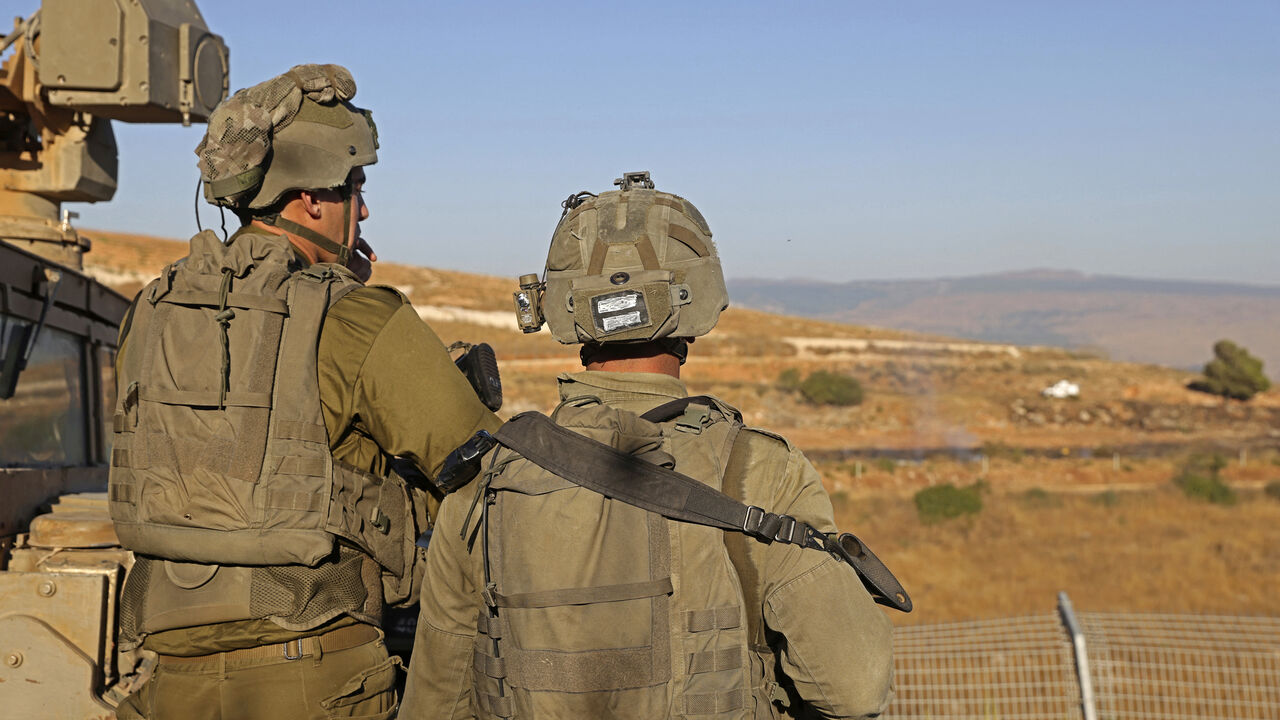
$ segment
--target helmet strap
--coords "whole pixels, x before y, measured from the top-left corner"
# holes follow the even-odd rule
[[[349,261],[351,254],[350,242],[351,238],[350,224],[352,205],[352,194],[348,189],[343,193],[343,242],[340,244],[314,230],[282,217],[278,213],[273,216],[264,216],[257,218],[262,222],[299,236],[311,242],[320,248],[337,256],[337,263],[346,266]]]
[[[680,365],[684,365],[686,361],[688,353],[688,343],[686,339],[682,338],[673,338],[669,337],[658,340],[667,352],[677,357]]]
[[[667,337],[645,342],[656,343],[664,351],[676,357],[681,365],[685,364],[688,353],[688,341],[684,338]],[[585,367],[595,361],[597,357],[605,348],[605,344],[596,342],[586,342],[580,348],[580,362]]]

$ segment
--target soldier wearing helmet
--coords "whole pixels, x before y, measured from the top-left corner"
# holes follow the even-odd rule
[[[120,649],[158,655],[154,676],[121,704],[120,717],[261,718],[395,715],[397,659],[389,657],[379,627],[385,605],[415,603],[422,569],[415,538],[426,529],[432,497],[391,470],[395,457],[436,478],[451,452],[478,431],[500,425],[402,294],[389,287],[363,286],[375,257],[358,230],[370,213],[362,198],[365,167],[377,162],[377,133],[370,113],[351,104],[356,88],[349,71],[337,65],[302,65],[238,93],[215,109],[197,151],[206,200],[234,211],[243,224],[225,243],[209,230],[192,237],[190,255],[171,265],[139,294],[122,327],[109,502],[119,537],[137,556],[122,594]]]
[[[703,215],[685,198],[656,190],[647,173],[630,173],[616,181],[618,191],[570,196],[552,239],[543,279],[524,275],[516,301],[518,321],[530,333],[546,323],[559,342],[579,345],[584,370],[558,377],[561,400],[544,433],[521,447],[507,432],[528,413],[515,417],[496,434],[501,445],[485,459],[483,474],[444,501],[430,547],[417,638],[404,705],[404,716],[441,718],[662,717],[764,718],[784,716],[874,717],[886,708],[892,687],[891,627],[856,571],[814,538],[835,536],[832,505],[813,466],[781,436],[743,425],[738,410],[711,396],[690,397],[679,373],[693,339],[711,332],[729,302],[716,248]],[[677,498],[639,469],[655,465],[717,490]],[[712,516],[711,505],[746,509],[742,532],[680,519],[676,508]],[[891,605],[909,611],[905,591]],[[563,430],[597,441],[584,444]]]

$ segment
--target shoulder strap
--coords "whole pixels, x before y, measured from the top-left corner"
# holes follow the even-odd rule
[[[672,419],[680,415],[692,404],[698,404],[713,408],[725,407],[720,405],[710,396],[701,395],[675,399],[658,406],[640,415],[641,419],[655,423],[661,423]],[[735,421],[741,423],[742,417],[735,409],[732,414]]]
[[[775,514],[753,505],[746,505],[695,479],[620,451],[560,426],[541,413],[529,411],[514,416],[493,435],[498,442],[552,473],[603,495],[673,519],[741,532],[766,542],[781,542],[830,552],[853,566],[877,600],[905,612],[911,609],[910,599],[889,570],[860,543],[856,543],[859,553],[854,555],[844,548],[843,537],[854,537],[848,534],[838,537],[821,533],[811,526],[790,516]]]
[[[765,643],[761,629],[761,617],[762,599],[759,592],[759,573],[755,565],[751,562],[747,548],[747,536],[737,533],[725,533],[724,540],[727,552],[737,574],[746,610],[748,641],[754,649],[763,649]],[[748,437],[742,437],[740,425],[735,427],[730,442],[730,449],[722,481],[723,492],[739,501],[745,496]]]

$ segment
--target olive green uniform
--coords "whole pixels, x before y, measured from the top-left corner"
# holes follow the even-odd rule
[[[664,685],[620,691],[593,704],[591,712],[612,717],[682,717],[689,714],[728,718],[766,718],[809,712],[824,717],[873,717],[886,709],[892,690],[891,626],[851,569],[825,553],[786,544],[743,541],[748,569],[736,577],[742,592],[730,590],[730,597],[758,598],[758,604],[743,611],[731,607],[672,616],[670,642],[654,642],[669,658],[658,659],[672,679]],[[463,538],[477,491],[475,482],[444,500],[428,554],[426,578],[432,593],[423,597],[414,657],[401,717],[426,718],[494,717],[497,705],[483,684],[514,670],[515,655],[502,660],[488,656],[484,643],[477,644],[485,574],[483,543]],[[785,440],[762,431],[746,429],[755,440],[739,500],[794,517],[826,533],[835,529],[831,504],[814,467]],[[676,378],[648,373],[582,372],[559,377],[561,398],[595,396],[608,407],[640,414],[670,400],[688,396],[684,384]],[[717,570],[713,566],[682,567],[686,557],[714,561],[712,554],[696,555],[695,545],[747,539],[707,527],[669,521],[672,584],[676,593],[692,593]],[[697,630],[740,627],[739,617],[763,629],[768,642],[753,642],[744,654],[740,644],[712,653],[684,654]],[[515,717],[577,717],[584,713],[580,694],[535,692],[514,702]],[[551,518],[532,517],[501,528],[501,542],[507,547],[533,546],[529,552],[555,553],[557,547],[542,547]],[[677,471],[690,472],[699,460],[671,445]],[[575,627],[556,627],[562,643],[581,645],[591,639],[575,637]]]
[[[377,562],[354,547],[340,541],[333,555],[314,567],[284,566],[257,568],[222,566],[206,582],[182,582],[185,576],[204,567],[139,556],[122,598],[122,647],[139,644],[162,655],[154,678],[121,706],[121,716],[206,718],[388,716],[395,710],[394,669],[377,631],[386,592]],[[387,476],[390,456],[407,457],[432,477],[439,472],[446,455],[480,429],[494,430],[501,422],[481,404],[439,340],[402,295],[388,288],[368,287],[352,290],[331,307],[324,319],[317,347],[317,379],[324,423],[333,459],[379,477]],[[414,491],[415,511],[422,526],[434,500],[426,492]],[[388,600],[411,603],[416,597],[417,583],[411,588],[397,588]],[[131,351],[125,323],[120,362]],[[307,267],[298,257],[297,270]]]

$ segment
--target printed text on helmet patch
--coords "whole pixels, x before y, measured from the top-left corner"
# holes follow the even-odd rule
[[[591,298],[593,322],[600,333],[608,334],[645,326],[649,324],[649,315],[643,294],[632,289],[598,296]]]

